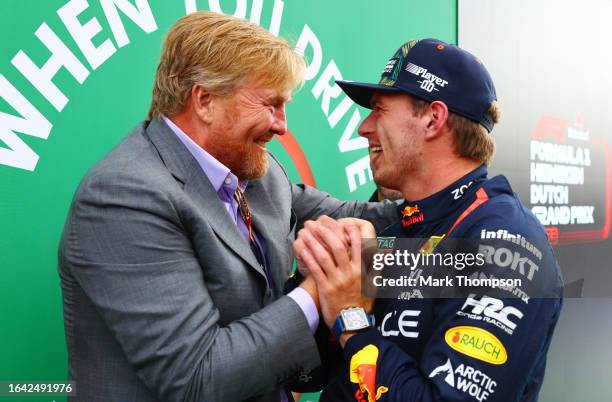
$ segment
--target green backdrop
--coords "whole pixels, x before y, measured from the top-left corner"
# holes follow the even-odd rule
[[[2,269],[0,288],[1,340],[0,381],[65,380],[67,371],[59,281],[56,269],[56,249],[72,195],[83,174],[146,115],[155,70],[163,36],[172,23],[194,7],[201,10],[219,7],[226,14],[242,14],[248,18],[261,6],[261,26],[278,26],[281,35],[295,43],[308,39],[305,54],[310,62],[309,79],[288,108],[289,129],[303,150],[317,186],[341,198],[367,199],[374,188],[367,167],[367,151],[356,135],[355,122],[367,113],[346,101],[332,89],[333,79],[376,80],[387,60],[403,42],[411,38],[434,37],[456,43],[457,1],[439,0],[424,2],[408,0],[379,2],[364,0],[286,0],[220,0],[1,0],[0,5],[0,250]],[[295,154],[291,155],[275,140],[271,148],[280,158],[294,180],[299,181],[305,176],[294,165]],[[63,398],[37,397],[11,398],[5,400],[51,401]],[[50,43],[57,36],[53,54],[43,43]],[[85,26],[90,33],[75,33],[80,26]],[[58,56],[60,46],[64,48],[63,59]],[[71,69],[61,66],[69,61]]]

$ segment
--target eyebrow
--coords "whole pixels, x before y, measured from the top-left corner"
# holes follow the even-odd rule
[[[292,98],[291,97],[285,98],[284,96],[278,95],[273,95],[269,97],[268,98],[268,102],[274,103],[281,102],[287,103],[291,102]]]

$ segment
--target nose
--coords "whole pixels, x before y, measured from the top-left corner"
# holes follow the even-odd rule
[[[287,122],[285,108],[284,104],[276,108],[273,114],[274,120],[270,130],[273,134],[281,136],[285,134],[287,130]]]
[[[363,121],[360,125],[358,129],[358,134],[363,137],[367,138],[373,134],[375,130],[375,121],[374,112],[370,112],[369,114]]]

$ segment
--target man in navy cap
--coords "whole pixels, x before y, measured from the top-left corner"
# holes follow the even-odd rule
[[[461,271],[473,279],[488,279],[492,284],[495,277],[509,276],[520,280],[520,285],[474,287],[458,289],[452,298],[422,298],[416,287],[409,285],[395,298],[368,299],[361,291],[360,235],[351,227],[346,228],[346,238],[336,235],[343,224],[323,217],[300,232],[294,248],[302,266],[307,268],[316,281],[324,320],[335,337],[340,353],[328,363],[330,374],[321,401],[536,401],[543,380],[546,355],[562,304],[560,271],[543,227],[512,190],[505,176],[486,177],[495,148],[491,131],[501,115],[493,82],[481,60],[457,46],[433,39],[412,40],[403,45],[386,64],[378,84],[343,81],[337,82],[352,100],[372,111],[359,127],[359,134],[368,139],[377,184],[401,190],[406,200],[401,207],[402,219],[379,233],[379,237],[423,239],[421,252],[431,254],[458,241],[479,242],[480,263]],[[413,279],[430,275],[424,270],[406,270]],[[374,228],[361,231],[361,237],[375,237]],[[461,268],[455,264],[450,271]]]

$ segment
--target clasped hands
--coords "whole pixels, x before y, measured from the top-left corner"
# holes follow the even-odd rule
[[[298,262],[298,269],[305,279],[300,286],[310,293],[320,311],[327,326],[331,328],[341,310],[351,307],[363,307],[366,312],[371,312],[375,300],[363,296],[361,289],[361,238],[376,238],[375,229],[369,221],[353,218],[344,218],[336,220],[326,216],[322,216],[315,221],[306,221],[303,229],[299,231],[297,238],[293,245],[293,249]],[[344,334],[340,340],[342,346],[352,334]]]

